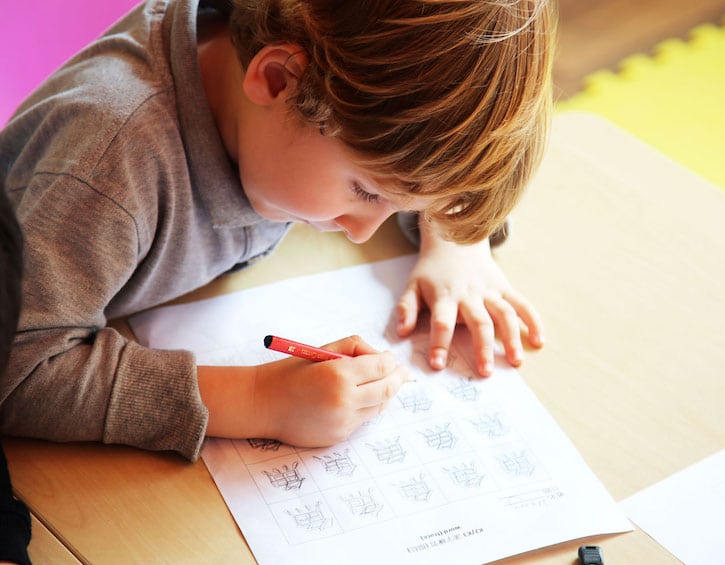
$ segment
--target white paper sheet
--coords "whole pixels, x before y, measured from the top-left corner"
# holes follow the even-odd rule
[[[380,349],[390,349],[413,366],[416,381],[406,384],[384,413],[337,446],[321,449],[299,449],[264,440],[206,440],[202,457],[255,556],[261,564],[439,564],[476,565],[548,545],[597,534],[630,531],[630,524],[567,438],[516,372],[499,359],[496,373],[487,380],[473,379],[470,339],[464,331],[459,332],[446,371],[430,372],[425,361],[427,331],[423,330],[406,340],[396,339],[390,316],[415,258],[410,256],[281,282],[191,304],[161,308],[132,318],[131,324],[140,342],[159,348],[184,348],[196,352],[198,364],[254,364],[284,357],[263,347],[263,337],[271,333],[318,346],[356,332]]]
[[[725,562],[723,547],[725,540],[725,449],[649,487],[622,501],[620,505],[629,517],[644,531],[687,565],[709,565]]]

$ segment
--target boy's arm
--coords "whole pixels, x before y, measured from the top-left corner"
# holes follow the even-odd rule
[[[61,441],[98,441],[128,444],[152,450],[174,450],[193,460],[198,456],[208,415],[199,395],[194,358],[189,352],[149,350],[123,338],[117,331],[106,327],[105,310],[137,267],[142,249],[134,220],[111,199],[98,196],[88,185],[66,176],[39,175],[17,211],[26,237],[23,309],[6,376],[0,384],[1,422],[3,433]]]
[[[112,444],[124,444],[151,450],[174,450],[192,461],[198,457],[206,426],[207,415],[198,392],[193,354],[183,351],[152,350],[126,340],[113,329],[75,328],[70,330],[48,329],[22,331],[17,337],[8,371],[8,377],[2,385],[2,395],[9,394],[2,404],[2,425],[4,434],[25,437],[34,437],[57,441],[99,441]]]
[[[317,363],[296,358],[288,358],[256,366],[241,367],[229,366],[198,366],[199,387],[204,403],[209,408],[209,422],[206,435],[233,438],[261,437],[279,440],[292,445],[311,447],[333,445],[345,439],[364,422],[376,417],[409,377],[409,367],[399,364],[392,352],[378,352],[355,335],[338,341],[325,347],[349,357]]]
[[[431,316],[429,351],[429,363],[434,368],[440,369],[446,366],[448,353],[456,324],[462,322],[469,328],[472,337],[477,371],[482,376],[491,375],[494,365],[494,347],[495,333],[499,334],[509,361],[514,367],[521,363],[523,355],[519,319],[524,323],[528,331],[528,340],[533,347],[540,347],[543,343],[542,324],[536,311],[523,296],[514,290],[492,257],[488,240],[472,245],[459,245],[445,240],[439,236],[433,225],[420,220],[420,256],[398,305],[398,333],[402,336],[409,335],[415,328],[420,310],[425,307],[430,308]]]

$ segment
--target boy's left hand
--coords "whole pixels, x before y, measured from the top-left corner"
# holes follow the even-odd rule
[[[528,343],[537,348],[543,345],[543,327],[537,312],[523,296],[514,290],[491,255],[488,240],[474,245],[460,245],[442,240],[437,236],[420,230],[422,238],[420,256],[410,276],[408,284],[398,303],[397,312],[397,333],[402,337],[411,334],[415,328],[420,310],[427,306],[431,314],[429,353],[429,365],[435,369],[442,369],[447,365],[448,353],[457,322],[465,323],[471,333],[476,361],[476,369],[481,376],[490,376],[494,368],[494,352],[495,332],[500,336],[508,361],[514,366],[520,365],[523,359],[520,320],[528,329]]]

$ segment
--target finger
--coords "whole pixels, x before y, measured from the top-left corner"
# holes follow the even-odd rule
[[[505,351],[507,359],[512,366],[519,366],[523,359],[523,350],[519,328],[519,319],[513,306],[501,296],[492,296],[485,299],[484,303],[495,324]]]
[[[443,299],[439,299],[431,308],[430,336],[429,347],[429,363],[432,368],[440,370],[446,367],[448,359],[448,353],[455,329],[458,316],[458,304],[454,301]]]
[[[528,340],[531,346],[539,348],[543,346],[544,341],[543,323],[538,313],[528,300],[516,292],[513,291],[504,293],[503,297],[512,305],[518,316],[526,326],[528,333]]]
[[[322,347],[331,351],[345,354],[346,355],[352,357],[363,355],[379,353],[379,351],[366,342],[360,335],[352,335],[325,345]]]
[[[491,316],[482,303],[477,303],[474,305],[461,308],[461,315],[465,324],[469,330],[472,339],[476,362],[476,369],[479,375],[483,377],[488,377],[493,373],[494,367],[494,349],[495,339],[494,324]]]
[[[384,352],[360,356],[349,359],[341,359],[336,361],[344,372],[350,376],[350,383],[356,387],[384,379],[395,371],[400,366],[394,354],[389,351]]]
[[[417,283],[410,283],[399,299],[396,309],[397,322],[396,325],[396,330],[399,336],[404,337],[411,334],[416,326],[419,312],[421,307],[420,292]]]
[[[365,383],[357,387],[355,404],[361,409],[385,405],[396,395],[404,383],[408,381],[410,377],[410,373],[409,368],[403,365],[398,365],[395,370],[381,379]]]
[[[362,423],[371,421],[378,417],[387,407],[389,405],[389,401],[379,405],[370,407],[362,408],[358,411],[358,417]]]

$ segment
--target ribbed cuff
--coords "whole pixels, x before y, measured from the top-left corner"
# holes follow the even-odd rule
[[[192,461],[198,458],[204,438],[208,419],[208,412],[201,400],[197,381],[195,360],[193,354],[187,351],[176,351],[149,349],[129,341],[118,368],[119,375],[110,400],[103,439],[104,443],[120,443],[151,450],[173,450]]]

